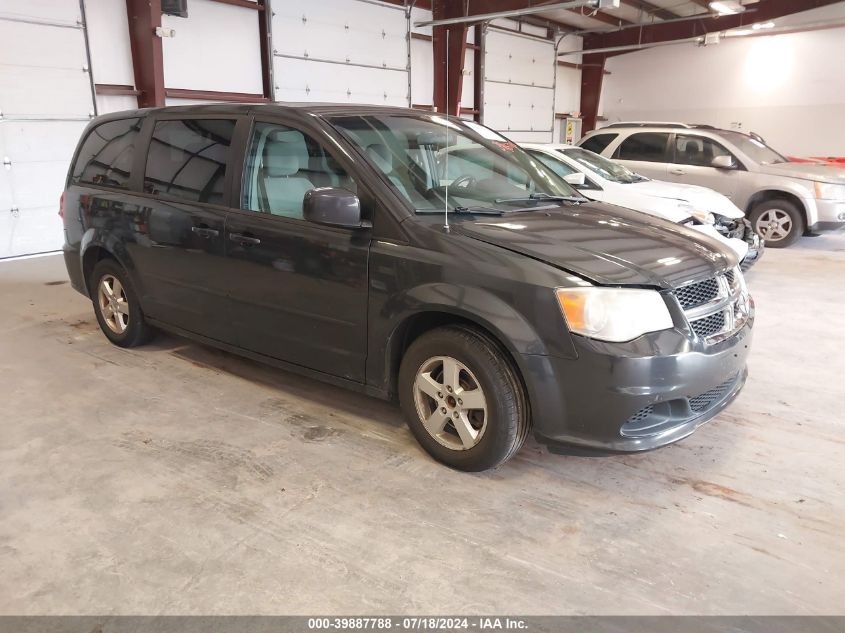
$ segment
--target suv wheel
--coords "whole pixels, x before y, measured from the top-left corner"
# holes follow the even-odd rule
[[[90,287],[92,291],[92,300],[97,320],[103,332],[112,343],[122,347],[133,347],[145,343],[151,336],[152,332],[150,326],[146,324],[136,295],[124,269],[115,260],[108,259],[98,262],[92,273]]]
[[[764,240],[767,247],[782,248],[789,246],[804,232],[804,221],[800,210],[792,203],[786,200],[776,199],[756,205],[752,211],[750,219],[755,232]]]
[[[476,330],[461,325],[435,329],[423,335],[412,343],[402,360],[399,377],[400,403],[412,433],[427,452],[438,461],[457,469],[467,471],[479,471],[494,467],[506,461],[518,451],[526,439],[530,424],[527,405],[520,381],[511,363],[498,345]]]

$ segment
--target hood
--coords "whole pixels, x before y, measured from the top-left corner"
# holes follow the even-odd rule
[[[841,167],[831,165],[787,162],[768,165],[760,165],[759,169],[763,173],[773,175],[803,179],[838,184],[845,184],[845,170]]]
[[[453,223],[452,232],[504,248],[545,262],[603,285],[628,285],[673,288],[684,282],[711,277],[737,265],[736,255],[714,239],[703,234],[649,215],[607,204],[587,203],[579,206],[563,206],[550,210],[506,214],[502,216],[476,216]]]
[[[681,201],[689,204],[696,210],[717,214],[733,219],[738,219],[744,217],[743,212],[727,197],[711,189],[699,186],[655,180],[623,185],[630,188],[638,194]]]

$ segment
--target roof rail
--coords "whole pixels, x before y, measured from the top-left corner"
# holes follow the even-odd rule
[[[654,127],[669,128],[676,128],[691,129],[697,126],[676,122],[644,122],[636,121],[634,122],[617,122],[603,127],[602,129],[610,128],[633,127],[650,128]]]

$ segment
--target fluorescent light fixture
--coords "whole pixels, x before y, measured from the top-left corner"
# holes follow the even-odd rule
[[[719,0],[717,1],[709,2],[709,8],[721,15],[730,15],[740,13],[745,11],[745,7],[741,3],[736,0]]]
[[[752,24],[752,30],[770,29],[775,26],[774,22],[768,21],[769,22],[757,23]]]

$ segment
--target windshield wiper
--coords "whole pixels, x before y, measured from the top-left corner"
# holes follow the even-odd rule
[[[477,206],[470,207],[462,206],[458,206],[448,210],[449,213],[466,214],[489,215],[503,215],[505,211],[491,207]],[[444,214],[444,209],[417,209],[415,213],[422,214]]]
[[[565,202],[580,204],[588,201],[586,197],[562,196],[552,195],[540,192],[536,192],[524,197],[506,198],[495,199],[496,203],[522,202],[540,200],[544,201]]]

